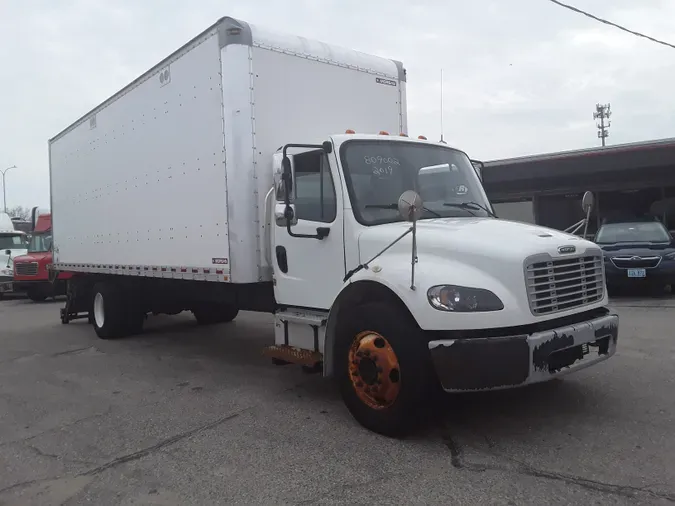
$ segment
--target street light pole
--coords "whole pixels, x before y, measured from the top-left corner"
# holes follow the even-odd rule
[[[7,211],[6,194],[5,174],[11,169],[16,168],[15,164],[14,166],[9,167],[1,171],[2,175],[3,191],[3,204],[4,212],[6,215]]]

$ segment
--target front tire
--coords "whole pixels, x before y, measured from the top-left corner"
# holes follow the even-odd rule
[[[27,295],[30,300],[34,302],[44,302],[47,298],[47,294],[44,289],[40,288],[32,288],[27,291]]]
[[[336,338],[336,374],[343,400],[353,417],[367,429],[389,437],[401,438],[411,433],[424,421],[429,411],[429,401],[435,379],[428,349],[423,333],[406,310],[386,303],[372,302],[350,309],[344,323],[339,326]]]

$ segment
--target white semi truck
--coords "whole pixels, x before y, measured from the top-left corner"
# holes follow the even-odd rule
[[[618,317],[607,306],[602,253],[596,245],[565,233],[495,218],[475,167],[465,153],[441,143],[406,136],[406,73],[401,63],[296,37],[277,34],[225,17],[49,141],[55,270],[73,273],[61,322],[87,316],[99,338],[110,339],[140,332],[147,314],[191,312],[202,325],[229,322],[242,310],[274,313],[274,344],[263,351],[277,364],[294,363],[336,379],[348,409],[363,426],[383,434],[401,437],[413,429],[428,406],[430,393],[439,385],[449,393],[507,388],[544,381],[607,359],[617,350]]]

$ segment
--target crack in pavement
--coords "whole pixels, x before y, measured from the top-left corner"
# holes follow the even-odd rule
[[[71,427],[82,422],[108,415],[112,411],[112,406],[100,413],[86,416],[56,427],[50,428],[36,434],[22,438],[4,442],[0,442],[0,448],[14,444],[28,443],[27,442],[44,435],[67,428]]]
[[[90,350],[99,351],[95,346],[87,346],[89,347],[78,348],[50,354],[45,356],[52,357],[57,357],[72,354],[77,354],[86,351]]]
[[[263,403],[259,403],[241,409],[212,421],[162,440],[153,445],[142,449],[116,458],[94,468],[77,474],[73,476],[74,478],[85,477],[93,477],[107,470],[129,462],[136,461],[164,448],[186,439],[194,435],[214,428],[238,417],[242,414],[246,412],[254,409]],[[1,494],[20,488],[36,484],[62,479],[68,475],[61,475],[49,478],[29,480],[11,485],[4,488],[0,489]],[[305,382],[302,382],[287,388],[283,389],[276,394],[279,395],[295,389],[302,386]],[[25,442],[38,436],[38,435],[18,441]]]
[[[250,406],[239,411],[220,418],[211,422],[162,440],[153,445],[129,454],[121,456],[94,468],[75,475],[74,477],[95,476],[108,469],[133,461],[138,460],[152,453],[198,433],[214,428],[235,418],[246,411],[254,408],[256,406]],[[0,489],[1,494],[20,488],[36,484],[60,479],[65,476],[55,476],[55,477],[25,481]],[[31,445],[27,445],[41,455],[49,457],[58,457],[48,454],[44,454]]]
[[[212,422],[178,434],[163,440],[149,447],[114,459],[102,465],[81,474],[83,475],[94,476],[106,470],[128,462],[138,460],[152,453],[198,433],[214,428],[233,419],[238,417],[242,413],[253,408],[249,407],[240,411],[220,418]]]
[[[46,479],[35,479],[17,483],[0,489],[0,494],[6,493],[15,489],[23,487],[42,482],[51,480],[53,478],[48,478]]]
[[[512,467],[506,465],[477,463],[466,460],[461,447],[454,438],[446,433],[443,437],[444,442],[451,454],[451,463],[456,469],[474,472],[481,472],[492,471],[508,473],[563,482],[572,485],[576,485],[585,489],[632,498],[639,494],[647,495],[654,498],[667,500],[675,503],[675,493],[655,490],[649,486],[641,487],[609,483],[569,474],[539,469],[526,463],[495,451],[483,452],[479,449],[473,449],[494,457],[507,459],[516,466]],[[489,437],[484,436],[489,448],[496,448],[495,443],[491,441]]]
[[[66,457],[56,454],[48,453],[43,451],[36,446],[29,444],[24,445],[39,456],[52,459],[59,461],[66,462],[74,464],[81,464],[85,465],[90,466],[95,464],[95,462],[81,459],[75,459]]]
[[[217,419],[213,421],[164,439],[153,445],[137,451],[114,459],[93,469],[80,474],[79,476],[94,476],[108,469],[113,468],[119,465],[140,459],[156,451],[159,451],[166,447],[197,434],[214,428],[238,417],[242,414],[259,406],[261,403],[243,408],[235,412]],[[291,387],[281,390],[277,395],[290,391],[302,386],[305,382],[301,382]]]
[[[94,345],[85,347],[67,350],[59,352],[51,353],[30,353],[9,359],[8,360],[0,361],[0,365],[10,364],[19,361],[31,358],[37,358],[35,357],[46,358],[55,358],[63,356],[82,353],[89,350],[100,351]]]

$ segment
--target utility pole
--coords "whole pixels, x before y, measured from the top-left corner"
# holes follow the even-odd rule
[[[596,125],[598,129],[597,137],[601,139],[602,145],[604,148],[606,143],[605,139],[610,135],[608,129],[611,125],[609,119],[611,115],[610,104],[601,104],[597,103],[596,106],[596,110],[593,114],[593,119],[600,119],[600,123]],[[607,124],[604,123],[607,118]]]
[[[2,174],[3,196],[3,204],[4,212],[7,213],[6,189],[5,178],[5,174],[11,169],[16,168],[16,166],[15,165],[0,171]]]

